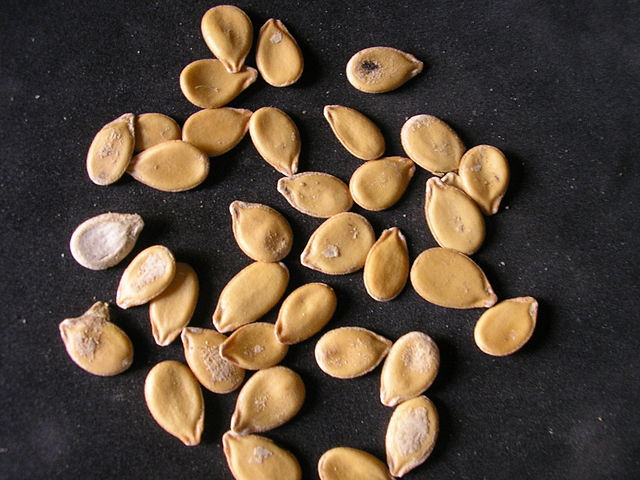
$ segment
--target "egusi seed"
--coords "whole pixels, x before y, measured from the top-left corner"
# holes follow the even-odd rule
[[[250,50],[253,38],[253,27],[251,21],[244,11],[232,5],[221,5],[209,9],[204,15],[201,21],[201,30],[205,43],[213,53],[230,73],[237,73],[242,69],[246,57]]]
[[[226,107],[221,108],[203,109],[191,115],[185,122],[182,133],[182,140],[191,143],[211,157],[219,156],[233,149],[244,137],[248,129],[249,120],[252,114],[250,110]]]
[[[320,458],[318,462],[318,473],[321,480],[392,480],[386,465],[376,457],[364,451],[347,447],[335,447],[325,452]]]
[[[294,208],[303,213],[314,217],[325,218],[347,211],[352,207],[353,201],[347,185],[337,177],[321,172],[303,172],[298,174],[278,179],[277,189]]]
[[[396,226],[383,231],[380,237],[371,248],[366,258],[363,276],[364,284],[368,294],[377,301],[388,301],[397,297],[404,288],[409,274],[409,260],[408,249],[405,237]]]
[[[460,161],[459,174],[462,181],[464,191],[478,204],[485,214],[490,215],[496,213],[509,183],[510,175],[508,163],[503,153],[495,147],[488,145],[479,145],[472,148],[465,153]]]
[[[279,342],[276,337],[273,324],[264,322],[255,322],[243,326],[232,333],[219,347],[220,356],[230,362],[246,370],[258,370],[268,368],[276,365],[287,355],[288,346]]]
[[[388,157],[382,159],[366,162],[354,171],[349,183],[349,188],[353,199],[360,207],[373,211],[381,211],[389,208],[400,200],[415,172],[414,162],[407,158],[401,157]]]
[[[134,151],[135,143],[134,114],[127,113],[104,125],[96,135],[91,144],[87,155],[86,166],[88,174],[92,182],[98,185],[109,185],[116,182],[125,172],[131,160]]]
[[[304,61],[302,53],[297,43],[281,20],[270,18],[262,27],[259,34],[256,50],[256,65],[263,79],[269,84],[276,87],[285,87],[294,84],[301,77],[304,66]]]
[[[293,120],[283,111],[274,107],[263,107],[253,113],[249,122],[249,131],[251,139],[256,149],[263,159],[279,172],[288,176],[295,174],[298,170],[298,164],[301,147],[299,132]]]
[[[373,160],[383,155],[385,148],[385,140],[380,130],[368,117],[354,109],[348,107],[337,105],[328,105],[324,107],[323,113],[333,132],[343,146],[353,155],[362,160]]]
[[[421,72],[423,68],[423,63],[410,54],[390,47],[379,47],[366,48],[354,54],[348,62],[346,69],[347,78],[353,87],[367,93],[383,93],[396,89]]]
[[[172,140],[179,140],[181,137],[181,130],[175,120],[163,114],[157,113],[147,113],[136,116],[135,121],[135,151],[139,152],[162,142]]]

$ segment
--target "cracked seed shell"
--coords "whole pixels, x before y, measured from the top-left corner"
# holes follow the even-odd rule
[[[135,121],[135,151],[139,152],[162,142],[172,140],[179,140],[181,137],[181,129],[174,119],[161,113],[147,113],[136,116]]]
[[[384,154],[385,146],[385,140],[380,130],[375,123],[359,111],[348,107],[337,105],[328,105],[324,107],[323,113],[333,132],[342,145],[353,155],[362,160],[373,160],[379,158]]]
[[[262,78],[269,84],[275,87],[285,87],[294,84],[301,77],[304,67],[304,59],[299,46],[284,24],[279,20],[271,18],[260,29],[256,50],[256,64]]]
[[[237,73],[242,69],[247,55],[250,51],[253,39],[253,26],[250,19],[244,11],[237,7],[230,5],[219,5],[208,10],[203,16],[201,22],[201,31],[205,42],[208,47],[230,73]]]
[[[125,172],[131,160],[134,151],[135,141],[134,116],[132,113],[126,113],[103,126],[93,139],[87,154],[86,163],[87,172],[92,182],[98,185],[110,185],[120,179]]]
[[[399,201],[406,190],[415,172],[414,162],[407,158],[396,156],[366,162],[354,171],[349,183],[349,187],[352,198],[360,207],[373,211],[381,211],[389,208]]]
[[[396,226],[383,231],[380,237],[370,249],[365,262],[363,277],[365,287],[369,295],[376,300],[383,302],[392,300],[400,294],[406,283],[409,273],[409,259],[407,243],[403,234]]]
[[[288,176],[297,173],[301,145],[299,132],[293,120],[283,111],[274,107],[263,107],[253,113],[249,122],[249,133],[254,146],[263,159],[279,172]]]
[[[321,480],[392,480],[386,465],[381,460],[365,451],[347,447],[335,447],[323,453],[318,462],[318,474]]]
[[[347,79],[355,89],[368,93],[382,93],[394,90],[421,72],[423,68],[423,63],[410,54],[394,48],[378,46],[364,49],[354,54],[348,62],[346,68]]]
[[[260,370],[275,366],[283,360],[287,353],[288,346],[279,342],[275,334],[275,328],[273,324],[264,322],[255,322],[243,326],[233,332],[219,347],[220,356],[230,362],[246,370]]]
[[[221,108],[203,109],[191,115],[185,122],[182,133],[182,140],[190,143],[200,149],[210,157],[220,156],[234,148],[244,137],[248,130],[249,120],[252,114],[250,110],[226,107]]]
[[[303,172],[295,175],[279,178],[277,185],[277,189],[294,208],[303,213],[314,217],[325,218],[347,211],[352,207],[353,201],[347,185],[337,177],[323,172]]]

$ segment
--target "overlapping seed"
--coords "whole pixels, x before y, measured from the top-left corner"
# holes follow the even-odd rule
[[[191,115],[184,123],[181,139],[192,144],[211,157],[220,156],[235,147],[244,137],[248,129],[249,120],[252,114],[250,110],[226,107],[221,108],[203,109]]]
[[[172,140],[179,140],[181,137],[181,130],[178,124],[172,118],[160,113],[147,113],[136,116],[135,121],[135,151],[139,152],[162,142]]]
[[[391,480],[392,478],[385,464],[376,457],[364,451],[347,447],[335,447],[325,452],[320,458],[318,462],[318,473],[321,480]]]
[[[285,87],[294,84],[301,77],[304,67],[304,59],[299,46],[284,24],[279,20],[271,18],[260,29],[256,50],[256,64],[262,78],[271,85],[277,87]]]
[[[347,79],[355,89],[368,93],[383,93],[396,89],[421,72],[423,68],[423,63],[410,54],[394,48],[378,46],[364,49],[354,54],[348,62],[346,69]]]
[[[134,114],[126,113],[103,126],[93,139],[87,154],[86,163],[87,172],[92,182],[98,185],[109,185],[117,181],[125,172],[131,160],[134,151],[135,143]]]
[[[414,162],[407,158],[397,156],[366,162],[354,171],[349,183],[349,187],[353,200],[363,208],[373,211],[378,211],[388,209],[400,200],[415,172]]]
[[[472,148],[465,153],[460,161],[459,174],[464,191],[478,204],[486,215],[496,214],[509,182],[510,174],[508,163],[503,153],[495,147],[488,145],[479,145]]]
[[[347,211],[352,207],[353,201],[347,185],[341,180],[329,174],[320,172],[304,172],[279,179],[277,189],[294,208],[301,212],[314,217],[325,218]]]
[[[230,362],[246,370],[258,370],[276,366],[286,355],[289,347],[277,340],[273,323],[256,322],[242,326],[231,334],[220,346],[220,356]]]
[[[351,154],[360,159],[365,160],[373,160],[382,156],[385,149],[385,140],[380,130],[375,123],[359,111],[348,107],[337,105],[328,105],[324,107],[323,113],[333,132],[340,142]]]
[[[249,122],[249,132],[254,146],[263,159],[279,172],[288,176],[297,173],[301,145],[299,133],[297,127],[291,118],[283,111],[274,107],[263,107],[253,113]]]
[[[201,21],[201,31],[205,42],[211,51],[220,61],[229,72],[236,73],[242,69],[246,57],[250,50],[253,38],[253,27],[251,21],[244,11],[237,7],[230,5],[221,5],[209,9],[204,15]]]
[[[366,258],[363,276],[364,284],[368,294],[377,301],[388,301],[397,297],[405,286],[409,273],[409,259],[407,243],[403,234],[396,226],[383,231],[380,237],[371,248]]]

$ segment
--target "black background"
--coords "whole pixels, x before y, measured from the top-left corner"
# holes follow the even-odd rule
[[[528,345],[510,358],[490,358],[476,348],[471,333],[481,310],[454,311],[427,304],[408,286],[397,300],[382,305],[366,296],[360,273],[332,278],[302,267],[297,259],[309,235],[322,222],[293,210],[274,188],[280,175],[259,157],[248,138],[227,155],[213,159],[210,177],[194,191],[172,194],[155,191],[126,177],[108,188],[90,183],[83,164],[88,146],[99,127],[125,112],[163,112],[181,123],[197,109],[182,96],[177,82],[182,67],[194,60],[211,56],[198,31],[201,17],[214,3],[198,1],[74,1],[42,2],[3,1],[0,11],[0,238],[2,242],[0,296],[0,478],[158,478],[231,479],[220,446],[238,392],[219,396],[206,392],[206,426],[201,446],[187,447],[159,428],[147,411],[143,396],[144,377],[153,364],[165,359],[184,360],[180,344],[157,348],[151,336],[146,307],[112,311],[113,320],[129,334],[136,348],[132,369],[113,378],[94,378],[68,359],[56,327],[63,318],[79,315],[97,299],[113,302],[120,275],[134,254],[155,243],[165,244],[182,260],[192,264],[200,276],[201,296],[191,325],[211,327],[210,316],[223,285],[249,261],[232,240],[228,204],[235,199],[267,203],[284,213],[296,233],[294,250],[285,262],[291,270],[290,290],[308,281],[326,281],[336,289],[340,306],[330,326],[364,326],[393,339],[413,329],[429,333],[441,347],[442,369],[428,394],[440,410],[441,434],[431,458],[406,479],[633,478],[640,470],[638,255],[640,42],[637,33],[640,10],[638,1],[516,1],[278,2],[238,1],[258,29],[270,16],[283,20],[303,48],[306,66],[302,79],[290,88],[276,89],[259,80],[230,105],[254,110],[267,104],[283,108],[297,122],[303,141],[300,169],[326,171],[347,180],[361,162],[341,148],[321,114],[325,103],[355,107],[377,121],[386,136],[388,155],[402,155],[398,132],[407,117],[420,113],[436,114],[455,128],[468,146],[486,143],[502,148],[509,160],[513,178],[499,213],[487,219],[488,239],[474,258],[484,269],[501,299],[530,294],[540,301],[538,327]],[[378,401],[379,370],[349,382],[326,377],[312,359],[316,338],[291,348],[284,363],[302,374],[309,394],[301,413],[286,425],[265,434],[298,456],[305,478],[315,478],[316,461],[325,450],[339,444],[364,449],[384,460],[384,434],[391,411]],[[132,255],[115,268],[95,273],[78,265],[69,254],[68,239],[79,222],[105,211],[139,212],[147,223]],[[425,62],[425,71],[395,92],[375,96],[356,91],[347,82],[343,67],[356,50],[386,44],[412,53]],[[423,216],[425,171],[419,169],[402,201],[386,212],[363,212],[377,231],[397,224],[408,237],[411,258],[434,244]],[[265,318],[275,321],[277,308]]]

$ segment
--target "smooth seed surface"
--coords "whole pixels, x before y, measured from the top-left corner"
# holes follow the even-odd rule
[[[365,160],[373,160],[378,158],[383,155],[385,148],[385,140],[380,130],[375,123],[359,111],[348,107],[337,105],[326,105],[324,109],[323,113],[333,132],[340,142],[351,154],[360,159]]]
[[[256,65],[263,79],[272,86],[279,87],[285,87],[293,84],[301,77],[304,67],[304,61],[302,53],[297,43],[284,24],[279,20],[271,18],[263,25],[260,31],[256,51]]]
[[[388,209],[400,200],[415,172],[414,162],[407,158],[397,156],[366,162],[354,171],[349,183],[349,187],[352,198],[360,207],[373,211],[378,211]]]
[[[94,138],[89,148],[86,160],[86,166],[88,174],[92,182],[98,185],[109,185],[116,182],[125,172],[131,160],[134,150],[135,143],[134,114],[126,113],[101,128]]]
[[[423,68],[423,63],[410,54],[390,47],[378,47],[367,48],[356,53],[347,63],[346,72],[348,80],[352,86],[361,91],[368,93],[383,93],[396,89],[421,72]]]
[[[209,9],[204,15],[201,21],[201,30],[205,43],[211,51],[220,61],[230,73],[237,73],[242,69],[246,57],[250,50],[253,38],[253,26],[249,18],[244,11],[237,7],[230,5],[221,5]]]
[[[318,473],[321,480],[392,480],[386,465],[376,457],[364,451],[347,447],[335,447],[325,452],[320,458],[318,462]]]
[[[220,356],[230,362],[246,370],[260,370],[275,366],[283,360],[287,353],[288,346],[279,342],[275,335],[275,328],[273,324],[262,322],[255,322],[243,326],[232,333],[220,346]]]
[[[294,208],[301,212],[314,217],[325,218],[347,211],[352,207],[353,201],[347,185],[337,177],[321,172],[303,172],[298,174],[279,179],[277,189]]]
[[[249,122],[249,131],[251,139],[256,149],[263,159],[279,172],[288,176],[297,173],[301,145],[299,133],[297,127],[291,118],[284,112],[274,107],[263,107],[253,113]]]
[[[464,191],[478,204],[485,214],[490,215],[496,213],[508,186],[510,175],[509,166],[506,158],[502,152],[495,147],[487,145],[479,145],[472,148],[465,153],[460,161],[459,174],[462,181]]]
[[[163,114],[157,113],[147,113],[136,116],[135,121],[135,151],[139,152],[162,142],[172,140],[179,140],[181,137],[181,129],[174,119]]]
[[[371,248],[366,258],[363,276],[365,287],[369,295],[377,301],[388,301],[397,297],[405,286],[409,273],[409,260],[408,249],[405,237],[396,226],[383,231],[380,237]]]
[[[219,156],[233,149],[244,137],[248,129],[249,120],[252,114],[250,110],[226,107],[222,108],[204,109],[193,114],[185,121],[181,139],[192,144],[211,157]]]

